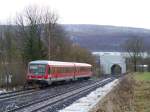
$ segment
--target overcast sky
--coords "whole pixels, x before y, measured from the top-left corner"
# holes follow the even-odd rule
[[[0,0],[0,18],[1,24],[5,22],[10,18],[14,18],[17,12],[21,12],[24,8],[30,5],[46,6],[50,6],[49,7],[57,12],[60,18],[59,19],[59,23],[64,24],[92,24],[105,25],[126,26],[132,27],[149,28],[150,30],[150,0]]]

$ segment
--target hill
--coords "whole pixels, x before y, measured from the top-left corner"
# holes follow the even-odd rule
[[[120,47],[125,41],[126,40],[133,37],[139,37],[143,38],[146,49],[150,48],[150,43],[149,45],[150,39],[150,30],[146,29],[139,28],[125,27],[110,26],[96,25],[86,25],[79,24],[75,25],[62,25],[69,34],[71,39],[75,44],[79,44],[79,45],[92,51],[122,51],[122,47]]]

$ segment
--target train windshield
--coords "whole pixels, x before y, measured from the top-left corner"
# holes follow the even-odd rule
[[[29,71],[31,74],[38,75],[44,75],[46,70],[46,65],[42,64],[30,64],[29,67]]]

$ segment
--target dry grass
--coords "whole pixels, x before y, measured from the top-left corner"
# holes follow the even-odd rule
[[[150,112],[150,80],[147,80],[149,79],[144,77],[149,77],[147,73],[141,74],[137,73],[135,74],[127,75],[113,91],[107,95],[108,96],[104,98],[103,101],[98,104],[98,108],[93,111],[94,112]],[[149,74],[150,76],[150,73]]]
[[[110,92],[108,96],[103,99],[103,101],[99,103],[99,105],[98,109],[95,109],[94,112],[134,112],[134,99],[133,101],[134,97],[134,88],[133,90],[135,83],[133,78],[129,76],[125,76],[123,80],[122,79],[120,83],[111,93]]]
[[[138,80],[137,84],[138,82],[138,86],[135,87],[135,94],[134,98],[135,100],[135,104],[134,104],[136,112],[150,112],[150,81],[145,81],[139,82]]]

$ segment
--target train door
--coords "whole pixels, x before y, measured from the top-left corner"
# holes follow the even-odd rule
[[[51,80],[53,81],[57,80],[57,69],[56,68],[58,67],[51,66],[50,69]]]
[[[73,69],[74,71],[73,80],[75,80],[76,72],[76,67],[74,63],[74,68]]]

